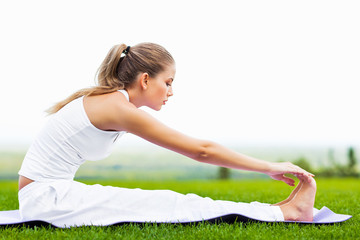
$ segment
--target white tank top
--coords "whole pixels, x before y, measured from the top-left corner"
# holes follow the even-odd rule
[[[37,136],[27,152],[22,164],[19,174],[35,181],[44,181],[60,179],[73,179],[79,166],[87,160],[94,161],[100,160],[110,155],[113,146],[115,142],[124,132],[112,131],[106,131],[96,128],[90,121],[85,111],[83,103],[83,97],[74,100],[66,105],[56,113],[52,115],[47,123]],[[129,94],[124,90],[119,90],[127,99],[129,102]]]

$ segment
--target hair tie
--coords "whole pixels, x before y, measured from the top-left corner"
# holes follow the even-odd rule
[[[129,52],[130,48],[130,46],[127,46],[127,47],[123,52],[126,56]]]

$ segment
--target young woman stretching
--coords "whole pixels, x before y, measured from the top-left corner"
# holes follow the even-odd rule
[[[168,127],[138,108],[144,105],[158,111],[173,94],[172,84],[175,76],[175,62],[171,55],[161,46],[151,43],[143,43],[132,47],[123,44],[114,46],[109,52],[99,69],[98,76],[98,86],[80,90],[54,106],[48,111],[52,115],[27,152],[19,173],[19,196],[20,214],[24,220],[43,220],[59,226],[104,225],[120,222],[188,222],[205,220],[229,214],[241,214],[266,221],[282,221],[286,220],[305,221],[312,221],[316,186],[312,174],[290,163],[272,163],[240,154],[213,142],[190,137]],[[96,161],[108,156],[114,143],[125,132],[132,133],[153,143],[181,154],[200,162],[237,169],[260,172],[293,186],[294,180],[285,176],[287,172],[300,178],[300,183],[286,200],[274,205],[258,203],[241,203],[203,198],[193,194],[184,195],[168,190],[144,190],[95,185],[87,185],[73,180],[76,171],[85,160]]]

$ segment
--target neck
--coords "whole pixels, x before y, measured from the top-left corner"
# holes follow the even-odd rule
[[[142,106],[144,106],[144,104],[141,97],[141,93],[139,93],[136,89],[130,88],[131,89],[127,89],[127,91],[129,95],[129,102],[131,102],[133,104],[138,108]]]

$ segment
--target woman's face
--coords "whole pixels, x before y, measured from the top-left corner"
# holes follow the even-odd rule
[[[164,71],[158,74],[157,75],[157,76],[153,78],[149,78],[148,82],[147,101],[146,106],[147,106],[157,111],[159,111],[163,105],[165,105],[168,100],[169,97],[173,95],[172,85],[175,75],[176,70],[175,69],[175,65],[171,65],[167,67],[166,67]]]

